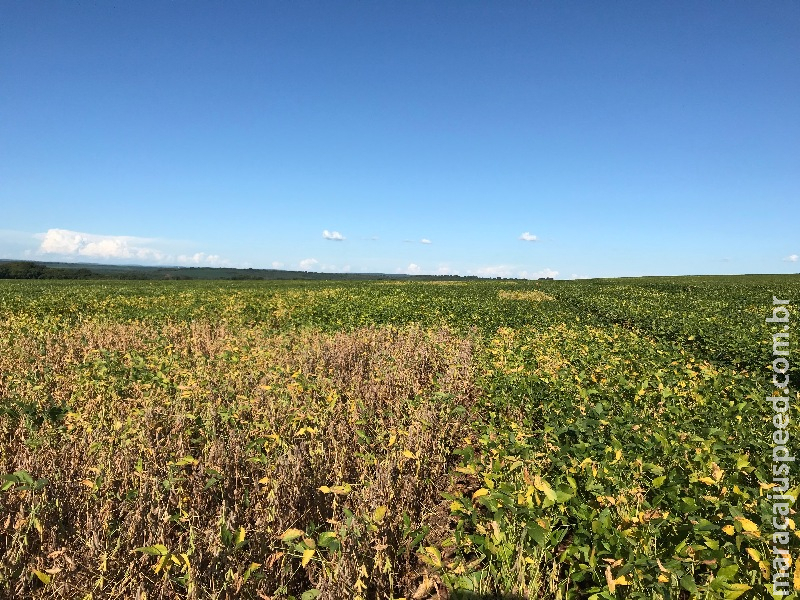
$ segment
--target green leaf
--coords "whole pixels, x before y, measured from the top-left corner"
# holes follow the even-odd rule
[[[725,600],[736,600],[743,594],[751,589],[751,586],[741,583],[736,583],[728,585],[728,590],[724,591],[723,596]]]
[[[23,470],[20,470],[13,473],[14,477],[16,477],[19,482],[25,483],[30,485],[34,482],[32,477],[28,472]]]
[[[169,554],[167,547],[161,544],[157,544],[152,546],[135,548],[132,552],[141,552],[148,555],[155,556],[165,556]]]
[[[697,586],[691,573],[686,573],[680,580],[680,587],[692,593],[697,594]]]
[[[339,541],[335,532],[327,531],[320,534],[317,541],[317,545],[321,547],[326,548],[334,552],[338,551],[341,546],[340,541]]]
[[[528,536],[532,538],[539,546],[544,546],[549,538],[549,534],[548,530],[544,528],[534,521],[532,521],[527,524],[527,528]]]
[[[738,571],[739,567],[735,563],[727,566],[720,568],[715,575],[715,577],[724,580],[728,580],[734,577]]]

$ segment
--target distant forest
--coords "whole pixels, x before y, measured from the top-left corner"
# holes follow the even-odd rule
[[[6,262],[0,262],[0,279],[98,279],[103,277],[87,268],[62,268],[54,269],[40,263],[21,261],[10,261]]]
[[[148,267],[144,266],[61,263],[50,263],[23,261],[0,260],[0,279],[56,279],[107,280],[475,280],[478,276],[434,275],[394,275],[375,273],[322,273],[302,271],[289,271],[270,269],[250,269],[195,267]]]

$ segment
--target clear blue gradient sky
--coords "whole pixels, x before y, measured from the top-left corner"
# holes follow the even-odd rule
[[[560,278],[708,273],[797,273],[800,269],[800,5],[797,1],[623,2],[476,2],[459,0],[435,2],[4,2],[0,4],[0,257],[138,264],[222,265],[358,272],[450,273]]]

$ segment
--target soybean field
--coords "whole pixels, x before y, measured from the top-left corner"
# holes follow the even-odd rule
[[[773,405],[773,302],[773,297],[787,299],[790,362],[795,359],[800,275],[557,281],[254,281],[0,281],[0,598],[279,599],[521,598],[572,599],[770,598],[773,590]],[[789,522],[787,597],[800,597],[800,536],[792,507]],[[797,369],[791,366],[786,449],[800,456]],[[792,496],[800,492],[800,466],[789,462]]]

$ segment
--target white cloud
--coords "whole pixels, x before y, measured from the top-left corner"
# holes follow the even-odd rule
[[[544,269],[535,272],[531,274],[531,278],[550,277],[554,278],[558,276],[560,272],[545,267]]]
[[[50,229],[45,233],[39,235],[41,241],[38,252],[42,254],[59,254],[69,256],[76,256],[89,257],[97,259],[129,259],[162,261],[168,257],[156,248],[152,247],[156,240],[127,236],[116,236],[92,234],[62,229]]]
[[[309,270],[320,262],[314,258],[307,258],[299,262],[299,266],[301,270]]]
[[[492,266],[482,267],[475,270],[474,274],[480,277],[501,277],[506,278],[513,277],[514,271],[513,267],[506,265],[496,265]]]
[[[529,232],[523,232],[519,237],[519,239],[524,241],[533,242],[538,241],[538,240],[537,236],[532,234]]]
[[[430,244],[432,243],[431,240],[430,240],[426,238],[422,238],[420,241],[420,243],[425,244]]]
[[[420,274],[421,270],[420,266],[414,263],[410,263],[406,268],[405,271],[407,274],[412,275]]]
[[[49,229],[46,233],[35,234],[39,241],[39,245],[36,251],[37,255],[51,254],[67,260],[82,258],[93,260],[148,263],[213,266],[228,265],[228,261],[215,254],[209,254],[202,252],[175,254],[176,246],[186,246],[184,242],[130,236],[94,234],[63,229]],[[163,249],[172,247],[173,252]]]
[[[439,275],[458,275],[458,271],[450,268],[449,266],[443,265],[439,267],[438,266],[437,273]]]
[[[217,266],[227,264],[227,262],[219,257],[221,256],[210,254],[210,255],[203,252],[199,252],[192,255],[179,255],[177,258],[177,263],[183,265],[187,264],[192,265]]]
[[[532,272],[519,269],[511,265],[497,265],[479,268],[470,273],[482,277],[520,278],[521,279],[537,279],[541,277],[551,277],[555,278],[560,272],[548,268],[544,268],[538,271]]]
[[[796,254],[792,254],[784,258],[783,260],[789,262],[798,262],[799,259],[800,261],[800,257]]]
[[[543,269],[538,271],[533,272],[529,272],[525,270],[518,271],[515,276],[522,279],[530,279],[530,280],[542,278],[554,278],[558,276],[559,272],[548,268]]]
[[[277,261],[273,261],[271,264],[272,268],[277,269],[279,269],[283,267],[284,265],[284,263]]]
[[[322,231],[322,235],[324,239],[335,241],[342,241],[345,239],[340,232],[336,231],[328,231],[327,229]]]
[[[68,254],[78,253],[86,243],[84,236],[80,233],[59,229],[50,229],[44,235],[38,250],[43,253]]]

